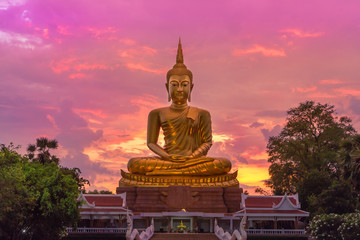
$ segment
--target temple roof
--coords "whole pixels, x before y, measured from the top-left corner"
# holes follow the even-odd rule
[[[108,208],[117,208],[115,209],[121,208],[125,209],[126,205],[126,193],[118,194],[83,194],[81,193],[78,198],[78,200],[83,201],[83,203],[81,207],[81,209],[88,208],[103,208],[101,209]]]
[[[87,199],[85,200],[91,204],[95,203],[95,206],[104,206],[119,207],[123,207],[123,200],[121,196],[114,195],[110,194],[84,194],[84,198]]]
[[[278,208],[284,204],[288,205],[289,208],[300,209],[300,204],[298,199],[298,195],[286,196],[288,195],[280,196],[258,196],[248,195],[242,194],[242,199],[241,208],[269,208],[273,209],[274,208]]]
[[[298,194],[293,195],[289,196],[285,194],[286,195],[280,196],[262,196],[248,195],[242,194],[241,199],[242,197],[241,206],[241,210],[234,214],[234,216],[241,216],[246,214],[248,216],[309,216],[309,213],[300,209],[301,207],[298,197]]]

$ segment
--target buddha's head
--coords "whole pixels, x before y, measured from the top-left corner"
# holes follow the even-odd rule
[[[191,93],[193,86],[192,78],[193,78],[191,71],[187,69],[187,68],[183,62],[183,56],[181,42],[179,38],[178,49],[176,59],[176,64],[167,73],[167,79],[166,88],[168,92],[168,101],[172,100],[176,104],[183,104],[187,102],[187,101],[191,101]]]

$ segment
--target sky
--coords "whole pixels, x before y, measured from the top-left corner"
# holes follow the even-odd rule
[[[334,105],[338,116],[349,116],[353,121],[354,128],[360,131],[360,2],[356,0],[343,1],[327,0],[311,1],[279,0],[220,0],[177,1],[159,0],[110,0],[100,1],[86,0],[68,1],[46,0],[0,0],[0,143],[22,145],[21,152],[26,154],[26,146],[42,136],[58,140],[60,147],[55,153],[60,157],[63,166],[80,168],[84,177],[90,180],[91,186],[87,190],[100,189],[114,191],[120,178],[120,169],[126,170],[128,160],[133,157],[152,155],[146,146],[146,134],[147,116],[150,110],[169,105],[165,87],[166,73],[175,63],[177,44],[180,36],[183,44],[184,62],[193,74],[194,87],[190,105],[208,110],[212,115],[213,145],[207,156],[226,157],[232,161],[232,171],[238,171],[240,186],[252,193],[257,186],[263,186],[264,180],[269,179],[266,146],[269,137],[279,134],[286,121],[286,111],[307,100]]]

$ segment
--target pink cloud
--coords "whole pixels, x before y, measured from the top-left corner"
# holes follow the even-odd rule
[[[121,49],[117,51],[118,55],[125,58],[133,58],[136,56],[150,56],[154,55],[158,52],[156,49],[146,46],[140,46],[142,47],[137,46],[137,47]]]
[[[355,89],[341,88],[337,88],[339,89],[334,89],[334,91],[340,93],[342,95],[348,96],[349,95],[356,96],[360,96],[360,90]]]
[[[302,38],[314,38],[319,37],[324,35],[324,32],[305,32],[299,29],[285,29],[280,31],[280,32],[289,33],[294,36],[296,36]]]
[[[57,28],[57,32],[62,35],[71,35],[71,33],[69,31],[69,26],[64,26],[58,25]]]
[[[113,70],[115,66],[108,66],[104,64],[96,63],[90,63],[85,61],[85,62],[81,60],[74,57],[63,59],[62,59],[58,61],[51,61],[50,66],[50,67],[54,72],[58,74],[72,70],[78,71],[78,72],[82,71],[95,70]],[[83,74],[75,73],[68,77],[72,79],[77,78],[83,78],[86,76]]]
[[[320,80],[320,84],[328,85],[332,85],[341,84],[345,82],[337,79],[323,79],[325,80]]]
[[[25,146],[34,141],[35,137],[45,134],[51,138],[57,138],[64,151],[61,162],[67,166],[79,166],[92,183],[92,187],[101,188],[105,187],[114,191],[119,179],[119,169],[126,169],[128,158],[152,154],[146,147],[146,125],[148,112],[152,109],[169,105],[164,85],[166,71],[174,65],[178,36],[182,36],[185,64],[193,71],[195,84],[191,105],[209,110],[212,116],[214,144],[208,155],[230,158],[235,166],[232,170],[241,169],[238,174],[252,186],[262,186],[261,180],[267,178],[266,145],[265,137],[276,134],[286,117],[286,110],[309,98],[338,106],[344,114],[351,115],[355,126],[359,126],[358,101],[353,99],[350,110],[347,106],[351,96],[359,96],[358,70],[359,48],[358,1],[349,0],[346,4],[322,0],[318,2],[304,0],[312,4],[297,3],[288,1],[274,1],[271,5],[264,1],[229,1],[225,4],[215,1],[207,1],[205,9],[202,1],[185,0],[179,5],[163,0],[157,2],[142,0],[129,2],[125,1],[108,0],[105,8],[103,2],[82,0],[70,2],[62,1],[11,0],[0,3],[0,131],[0,143],[12,142]],[[339,78],[346,87],[336,90],[338,83]],[[74,106],[62,106],[68,99]],[[322,40],[326,33],[326,41],[314,41],[316,37]]]
[[[43,41],[39,37],[28,34],[22,34],[8,31],[8,32],[0,30],[0,44],[6,44],[8,45],[26,49],[33,49],[41,45]]]
[[[70,74],[69,77],[71,79],[81,79],[86,78],[87,75],[82,73],[73,73],[75,74]]]
[[[107,116],[101,109],[84,109],[74,108],[73,111],[77,113],[80,112],[80,114],[83,113],[89,113],[97,117],[104,118],[108,117]]]
[[[233,51],[233,55],[236,56],[238,56],[250,54],[255,54],[259,53],[265,56],[279,56],[283,57],[287,55],[283,49],[279,49],[267,48],[256,44],[252,47],[247,49],[236,49]]]
[[[71,69],[72,64],[75,60],[75,58],[66,58],[68,59],[63,59],[59,61],[51,61],[50,66],[50,67],[54,72],[59,74],[65,71],[67,71]]]
[[[87,29],[94,37],[99,39],[107,35],[111,34],[115,34],[118,30],[113,27],[99,28],[92,27],[88,27]]]
[[[317,87],[315,86],[307,88],[295,87],[297,88],[292,88],[292,92],[296,92],[303,93],[313,92],[317,90]]]
[[[166,70],[162,69],[154,69],[144,66],[144,64],[138,63],[127,63],[126,66],[128,68],[131,70],[138,70],[151,73],[158,74],[162,74],[166,73]]]
[[[109,67],[105,65],[101,64],[92,64],[86,63],[82,63],[80,64],[74,65],[73,68],[74,69],[77,71],[89,70],[100,69],[100,70],[113,69],[112,67]]]

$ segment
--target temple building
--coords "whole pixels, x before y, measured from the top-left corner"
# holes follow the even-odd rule
[[[129,199],[133,199],[130,208],[127,204],[127,193],[120,194],[81,194],[78,199],[82,201],[80,211],[81,219],[78,230],[74,231],[69,228],[68,232],[75,234],[88,233],[110,233],[125,234],[127,226],[126,219],[128,214],[133,221],[133,227],[141,232],[151,225],[152,220],[154,220],[154,233],[166,233],[184,231],[194,233],[213,233],[215,218],[219,227],[230,233],[239,228],[240,222],[243,217],[247,215],[246,231],[249,236],[306,236],[304,220],[309,216],[308,212],[301,210],[301,206],[297,194],[289,196],[268,196],[248,195],[241,193],[241,200],[238,207],[239,211],[234,211],[235,207],[221,211],[212,212],[208,210],[202,211],[181,209],[178,211],[144,211],[138,212],[135,206],[136,197],[130,195]],[[185,228],[179,230],[182,223]],[[213,205],[210,200],[208,206]]]

